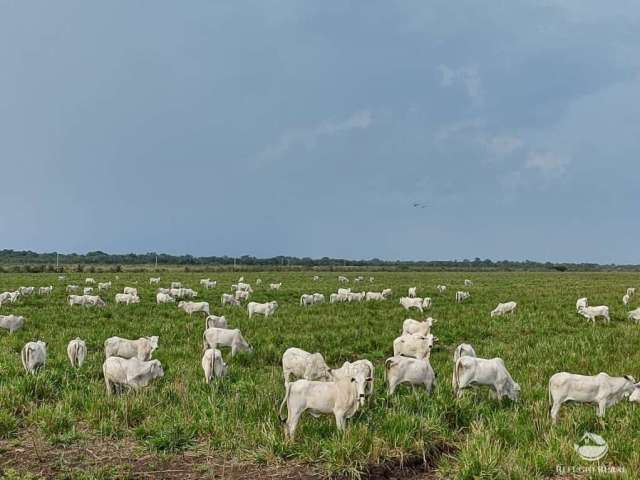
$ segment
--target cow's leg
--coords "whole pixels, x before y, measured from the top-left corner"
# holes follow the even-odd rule
[[[334,413],[336,421],[337,429],[340,431],[344,431],[346,428],[346,421],[345,417],[344,412],[340,411],[335,411]]]
[[[295,431],[297,427],[302,412],[298,411],[294,411],[288,410],[288,418],[286,424],[286,435],[290,441],[295,441]]]
[[[550,412],[551,419],[554,424],[557,423],[557,418],[562,404],[563,403],[558,401],[554,400],[554,402]]]
[[[430,381],[428,380],[424,382],[424,385],[426,389],[428,394],[431,395],[433,388],[433,383]]]
[[[601,418],[604,418],[606,411],[607,403],[606,399],[605,399],[598,401],[598,407],[597,416]]]
[[[389,378],[388,376],[388,394],[389,396],[393,395],[396,389],[398,383],[396,379],[394,378]]]

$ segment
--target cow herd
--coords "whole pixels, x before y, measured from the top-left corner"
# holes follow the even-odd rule
[[[290,347],[282,354],[282,369],[285,392],[278,414],[285,425],[285,436],[292,440],[302,414],[308,410],[313,414],[333,414],[338,428],[343,431],[347,419],[366,406],[374,391],[375,366],[370,360],[363,358],[353,362],[345,362],[338,368],[330,368],[320,352],[311,353],[296,347]],[[188,314],[203,313],[205,318],[201,363],[206,383],[225,377],[228,367],[219,348],[228,348],[232,357],[241,352],[252,352],[254,348],[244,337],[239,329],[230,328],[225,317],[211,314],[209,302],[192,300],[199,295],[179,282],[172,282],[169,288],[157,288],[156,304],[177,303],[177,308]],[[437,321],[430,317],[422,321],[407,318],[402,325],[402,333],[392,342],[393,355],[385,360],[383,366],[388,395],[393,395],[400,384],[423,386],[430,395],[436,383],[436,374],[430,362],[431,352],[438,339],[431,331]],[[133,340],[117,337],[108,338],[104,343],[105,360],[102,367],[107,394],[113,394],[125,388],[141,389],[165,374],[160,361],[151,357],[160,344],[157,335]],[[589,376],[560,372],[550,378],[548,386],[551,418],[556,423],[561,405],[568,401],[597,404],[597,416],[604,417],[607,408],[625,398],[633,402],[640,402],[640,385],[632,376],[612,377],[605,373]],[[499,400],[505,397],[513,401],[519,401],[521,387],[511,376],[502,358],[479,358],[472,345],[462,343],[454,350],[452,385],[453,394],[459,398],[468,387],[488,386]],[[33,374],[45,367],[47,360],[47,344],[40,340],[26,343],[21,352],[21,360],[26,373]],[[392,290],[354,292],[349,288],[342,287],[329,296],[330,303],[373,301],[386,301],[394,295]],[[76,285],[67,285],[67,303],[71,306],[104,307],[107,303],[92,292],[93,287],[85,287],[82,295],[75,295],[81,288]],[[221,298],[222,305],[239,305],[253,294],[253,287],[241,278],[232,287],[234,294],[224,293]],[[400,297],[399,304],[406,310],[415,309],[422,312],[432,307],[432,298],[418,296],[418,287],[410,287],[406,297]],[[0,303],[15,303],[22,296],[52,294],[53,286],[39,287],[21,287],[15,291],[0,293]],[[589,306],[586,296],[576,302],[576,312],[594,323],[599,316],[610,322],[608,306]],[[81,338],[75,338],[67,344],[67,354],[72,367],[81,368],[87,356],[87,346]],[[251,301],[246,304],[248,316],[260,315],[271,318],[276,312],[279,304],[275,301],[261,303]],[[141,302],[135,287],[125,287],[122,293],[115,293],[115,305],[129,305]],[[25,325],[24,317],[13,315],[0,315],[0,327],[12,333]],[[324,293],[301,294],[299,305],[305,307],[326,302]],[[514,313],[518,303],[510,301],[498,304],[489,316],[496,317]],[[457,290],[454,301],[461,303],[472,297],[468,291]],[[627,307],[636,291],[630,287],[623,296],[623,304]],[[207,278],[199,282],[206,289],[216,288],[217,282]],[[640,321],[640,308],[629,312],[629,319]],[[110,290],[112,282],[98,283],[98,291]],[[446,294],[447,285],[436,285],[437,293]],[[269,284],[269,290],[280,290],[282,282]],[[149,285],[160,285],[160,277],[149,278]],[[338,276],[338,284],[350,283],[346,276]],[[96,284],[95,279],[87,278],[86,285]],[[470,288],[474,283],[465,279],[464,286]],[[282,419],[282,409],[287,406],[287,417]],[[364,277],[356,277],[355,283],[364,281]]]

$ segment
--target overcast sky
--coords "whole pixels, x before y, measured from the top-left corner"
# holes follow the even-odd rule
[[[0,0],[0,248],[54,251],[162,252],[201,255],[288,255],[321,257],[435,259],[489,258],[639,263],[640,107],[640,4],[633,1],[570,0],[508,1],[252,1],[4,1]]]

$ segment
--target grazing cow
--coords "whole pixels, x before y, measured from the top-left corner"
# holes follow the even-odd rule
[[[588,299],[585,297],[581,297],[583,298],[579,298],[576,303],[576,309],[579,314],[582,308],[584,308],[588,307]]]
[[[369,277],[369,281],[370,283],[374,283],[375,279],[374,277]]]
[[[0,306],[4,303],[15,303],[15,302],[20,295],[20,291],[10,292],[6,292],[0,293]]]
[[[151,359],[153,353],[158,347],[159,336],[152,336],[148,337],[142,337],[136,340],[130,340],[118,337],[109,337],[104,343],[105,353],[105,357],[112,357],[131,358],[135,357],[142,361],[147,361]]]
[[[314,276],[313,277],[313,281],[319,281],[320,279],[320,277],[316,275]]]
[[[238,280],[239,284],[240,283],[244,282],[244,278],[242,275]]]
[[[256,280],[256,285],[260,285],[262,284],[262,280],[259,278],[257,279]]]
[[[453,358],[453,362],[456,363],[458,359],[464,356],[476,357],[476,353],[473,347],[469,344],[463,343],[464,344],[459,344],[456,348],[454,352]]]
[[[411,358],[403,356],[395,356],[385,360],[385,373],[388,385],[388,395],[393,395],[398,385],[402,383],[408,383],[412,385],[424,385],[428,393],[431,394],[436,380],[435,373],[427,358]]]
[[[318,293],[314,293],[313,295],[315,304],[325,303],[325,298],[324,294]]]
[[[250,302],[247,307],[249,319],[255,314],[265,315],[263,316],[267,317],[272,316],[278,308],[278,304],[275,300],[270,302],[264,303]]]
[[[175,299],[170,295],[166,293],[157,293],[156,298],[157,305],[158,304],[175,303]]]
[[[347,302],[348,300],[348,294],[332,293],[330,296],[330,303],[336,303]]]
[[[456,302],[458,303],[462,303],[466,300],[470,298],[470,293],[465,291],[457,291],[456,294]]]
[[[490,313],[491,317],[502,316],[514,312],[517,306],[517,302],[512,301],[504,303],[499,303],[495,309]]]
[[[630,311],[628,314],[628,319],[631,320],[635,321],[636,323],[640,322],[640,307]]]
[[[438,339],[431,334],[426,335],[402,335],[394,340],[393,345],[394,356],[404,356],[416,358],[429,358],[434,344]]]
[[[338,288],[337,293],[339,295],[346,295],[350,293],[351,293],[351,288]]]
[[[415,298],[417,295],[417,287],[410,287],[408,290],[408,297],[411,298]]]
[[[98,290],[100,291],[110,289],[112,285],[112,282],[105,282],[103,283],[98,283]]]
[[[180,282],[171,282],[170,284],[170,288],[173,289],[178,289],[182,288],[182,283]]]
[[[270,285],[270,289],[273,290],[279,290],[282,284],[282,282],[278,283],[271,283]]]
[[[149,284],[159,284],[161,280],[161,277],[151,277],[149,280]]]
[[[630,297],[634,296],[636,289],[635,287],[628,287],[626,293]]]
[[[108,357],[103,364],[103,374],[108,395],[115,393],[118,387],[125,386],[130,387],[137,390],[150,384],[152,380],[164,377],[164,371],[159,360],[144,361],[137,358]]]
[[[383,289],[381,293],[384,299],[391,297],[393,292],[392,289],[388,288],[387,289]]]
[[[87,354],[87,349],[85,341],[84,341],[78,337],[69,342],[67,348],[67,354],[72,367],[76,368],[80,368],[84,362]]]
[[[53,290],[53,286],[49,286],[45,287],[39,287],[38,292],[39,295],[49,295],[51,294]]]
[[[123,293],[128,294],[135,296],[137,296],[138,295],[137,288],[131,287],[124,287]]]
[[[85,287],[83,290],[83,294],[86,295],[91,295],[93,292],[93,287]]]
[[[253,290],[250,284],[241,282],[239,282],[234,286],[233,287],[237,290],[246,291],[250,293],[253,293]],[[281,285],[281,284],[282,283],[278,284]]]
[[[32,295],[35,291],[35,287],[26,287],[22,286],[18,288],[18,292],[23,296],[25,296]]]
[[[244,339],[239,329],[228,329],[211,327],[204,331],[203,336],[203,351],[209,348],[218,348],[218,346],[231,347],[231,356],[234,357],[239,352],[252,352],[253,350],[252,346]]]
[[[609,308],[606,306],[597,306],[593,307],[585,307],[580,309],[579,313],[583,316],[588,320],[591,320],[594,326],[597,317],[603,317],[606,321],[606,323],[610,323]]]
[[[181,301],[177,304],[178,308],[183,310],[191,316],[193,313],[202,312],[206,314],[207,316],[210,315],[209,304],[208,302],[199,302]]]
[[[75,285],[67,285],[66,290],[67,293],[78,292],[80,288],[79,286]]]
[[[386,298],[383,292],[367,292],[365,297],[367,301],[371,301],[386,300]]]
[[[217,284],[217,281],[208,281],[208,282],[204,284],[205,289],[208,289],[215,288]]]
[[[403,326],[402,335],[420,335],[425,336],[431,334],[431,328],[436,321],[430,317],[422,322],[412,319],[407,319],[403,322]]]
[[[35,374],[37,370],[45,366],[47,359],[47,346],[45,342],[41,341],[35,342],[28,342],[23,348],[21,352],[21,360],[26,373]]]
[[[467,279],[464,280],[464,285],[467,287],[473,286],[473,282],[471,280]]]
[[[222,306],[229,304],[229,305],[240,306],[240,303],[233,295],[229,294],[223,293],[221,298],[221,302]]]
[[[359,401],[356,379],[351,379],[342,379],[335,382],[323,382],[304,380],[298,380],[287,385],[286,392],[278,413],[281,422],[285,423],[285,437],[293,442],[295,435],[295,431],[300,418],[305,410],[310,410],[314,415],[323,414],[334,414],[338,430],[343,431],[346,425],[346,419],[352,417],[358,411]],[[286,403],[288,414],[286,420],[282,418],[282,409]]]
[[[346,277],[341,275],[342,276],[338,276],[338,282],[341,283],[348,283],[349,281],[350,280]]]
[[[353,362],[345,361],[340,369],[330,369],[331,381],[337,381],[341,379],[348,379],[355,378],[360,405],[363,406],[367,397],[371,398],[374,390],[374,366],[368,359],[363,359]]]
[[[622,299],[622,301],[625,307],[629,305],[631,297],[627,294],[625,294]]]
[[[227,372],[227,366],[222,357],[220,350],[208,348],[204,353],[201,362],[205,378],[205,383],[209,384],[213,378],[223,378]]]
[[[235,298],[240,301],[247,300],[249,299],[250,293],[250,292],[242,290],[237,290],[235,293]]]
[[[15,303],[17,300],[21,295],[22,294],[18,291],[12,291],[14,292],[9,292],[9,299],[10,303]]]
[[[439,293],[445,293],[447,289],[448,288],[444,285],[437,285],[436,287]]]
[[[203,286],[208,284],[210,282],[210,278],[205,278],[207,279],[200,279],[199,284]]]
[[[84,296],[78,295],[69,295],[67,298],[68,301],[70,306],[77,305],[83,305],[85,304],[85,300]]]
[[[95,282],[94,278],[89,278],[91,277],[87,278],[86,277],[85,282],[87,284],[95,284]]]
[[[427,309],[431,307],[431,299],[427,297],[423,299],[419,298],[401,297],[399,303],[407,310],[414,308],[418,309],[422,314],[423,309]]]
[[[136,295],[131,294],[127,293],[119,293],[115,295],[115,303],[118,304],[126,304],[126,305],[138,303],[140,302],[140,298]]]
[[[99,296],[93,295],[85,295],[87,294],[83,295],[84,299],[84,301],[83,305],[90,306],[97,306],[102,307],[106,306],[106,304]]]
[[[22,328],[25,322],[25,318],[21,316],[11,314],[9,315],[0,315],[0,328],[8,330],[10,334]]]
[[[205,320],[205,330],[209,328],[219,328],[228,329],[228,322],[224,316],[208,315]]]
[[[314,296],[311,294],[302,294],[300,298],[300,302],[299,300],[300,306],[314,305]]]
[[[611,407],[624,398],[634,394],[634,402],[640,394],[640,385],[632,376],[626,375],[622,377],[612,377],[603,372],[593,376],[580,375],[564,372],[553,374],[549,381],[549,400],[552,404],[550,412],[553,423],[557,422],[558,414],[562,404],[568,401],[574,401],[580,403],[594,403],[598,405],[597,416],[601,418],[605,416],[607,407]]]
[[[454,392],[459,399],[462,395],[462,390],[474,386],[479,386],[483,385],[491,387],[500,401],[504,395],[514,401],[518,401],[520,393],[520,386],[513,380],[501,358],[485,359],[468,356],[462,356],[456,362],[454,369]]]
[[[293,347],[287,349],[282,356],[282,366],[285,386],[289,384],[291,376],[298,379],[325,381],[331,380],[330,370],[323,357],[320,353],[310,353],[298,348]]]
[[[367,293],[363,292],[351,292],[347,294],[347,300],[350,304],[353,301],[360,302],[364,300]]]
[[[175,298],[181,299],[186,298],[193,298],[197,296],[197,292],[191,289],[187,288],[171,288],[170,291],[170,295],[171,295]]]
[[[161,287],[157,289],[157,293],[162,293],[170,295],[171,293],[171,289],[169,288],[161,288]]]
[[[63,281],[66,278],[65,275],[60,275],[57,277],[59,281]]]

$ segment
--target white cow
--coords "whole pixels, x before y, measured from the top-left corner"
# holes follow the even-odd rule
[[[166,293],[157,293],[156,298],[157,305],[158,304],[175,303],[175,299],[170,295]]]
[[[85,281],[86,284],[95,284],[95,282],[94,278],[88,277],[90,278],[86,278]]]
[[[287,349],[282,356],[282,364],[285,387],[290,383],[291,376],[298,379],[326,381],[331,380],[330,370],[321,353],[310,353],[298,348],[293,347]]]
[[[576,309],[579,314],[582,308],[584,308],[588,307],[588,301],[587,297],[581,297],[583,298],[579,298],[576,303]]]
[[[369,277],[369,281],[370,283],[374,283],[375,279],[374,277]]]
[[[270,285],[270,289],[273,290],[279,290],[282,285],[282,282],[278,283],[271,283]]]
[[[202,312],[206,314],[206,315],[210,315],[209,304],[208,302],[199,302],[181,301],[177,304],[178,308],[183,310],[191,316],[193,313]]]
[[[237,290],[235,293],[235,298],[240,301],[247,300],[249,299],[250,293],[250,292],[243,290]]]
[[[431,334],[426,335],[401,335],[394,340],[393,345],[394,356],[404,356],[416,358],[429,358],[434,344],[438,339]]]
[[[239,329],[225,329],[212,327],[204,331],[203,336],[203,351],[209,348],[218,348],[218,346],[231,347],[231,357],[235,356],[239,352],[252,352],[253,350],[252,346],[244,339]]]
[[[53,286],[48,286],[44,287],[39,287],[38,292],[39,295],[49,295],[51,294],[53,290]]]
[[[233,287],[237,290],[246,291],[250,293],[253,293],[253,290],[250,284],[241,282],[239,282],[234,286]],[[278,284],[281,285],[281,284],[282,283]]]
[[[151,277],[149,280],[149,284],[159,284],[161,280],[161,277]]]
[[[38,369],[44,368],[47,360],[47,346],[45,342],[41,341],[35,342],[28,342],[23,348],[21,352],[21,358],[24,369],[28,373],[35,374]]]
[[[83,305],[90,306],[98,306],[102,307],[106,306],[106,303],[99,296],[93,295],[85,295],[87,294],[83,295],[84,300]]]
[[[354,362],[345,361],[340,369],[330,369],[331,381],[337,381],[341,379],[347,379],[355,378],[358,392],[358,396],[361,406],[363,406],[367,397],[371,398],[374,390],[374,366],[368,359],[361,359]]]
[[[339,295],[346,295],[350,293],[351,293],[351,288],[338,288],[337,293]]]
[[[263,316],[267,317],[272,316],[278,308],[278,304],[275,300],[270,302],[264,303],[250,302],[247,307],[249,319],[255,314],[265,315]]]
[[[148,337],[142,337],[136,340],[130,340],[118,337],[109,337],[104,343],[105,353],[105,357],[112,357],[131,358],[135,357],[142,361],[146,361],[150,360],[153,353],[158,347],[159,336],[152,336]]]
[[[550,412],[553,423],[557,422],[558,414],[562,404],[568,401],[573,401],[581,403],[597,403],[597,416],[601,418],[605,416],[606,409],[614,405],[624,398],[634,394],[633,400],[638,402],[640,393],[640,383],[636,383],[635,379],[628,375],[621,377],[612,377],[603,372],[593,376],[580,375],[564,372],[553,374],[549,381],[549,400],[552,405]]]
[[[447,289],[448,288],[444,285],[437,285],[436,288],[437,289],[439,293],[445,293]]]
[[[136,296],[138,295],[137,288],[131,287],[124,287],[123,293],[132,295]]]
[[[640,322],[640,307],[630,311],[628,314],[628,319],[637,322],[635,323]]]
[[[456,362],[454,369],[454,392],[459,399],[462,395],[462,390],[474,386],[481,386],[483,385],[491,387],[500,401],[504,395],[514,401],[518,401],[520,393],[520,387],[512,378],[505,366],[504,362],[501,358],[485,359],[468,356],[462,356]]]
[[[325,298],[324,294],[318,293],[314,293],[313,295],[315,304],[325,303]]]
[[[464,285],[468,287],[471,286],[473,286],[473,282],[471,280],[467,279],[464,280]]]
[[[629,304],[631,299],[630,295],[626,294],[625,294],[622,299],[622,301],[625,307]]]
[[[350,303],[354,301],[359,302],[363,301],[365,299],[366,293],[364,292],[351,292],[347,294],[347,301]]]
[[[222,306],[224,306],[228,304],[231,305],[238,306],[241,304],[240,303],[233,295],[229,294],[223,293],[221,298],[221,302]]]
[[[205,289],[208,289],[215,288],[217,284],[217,281],[208,281],[208,282],[204,284]]]
[[[415,298],[417,295],[417,287],[410,287],[408,290],[408,297],[413,298]]]
[[[385,300],[385,297],[383,296],[381,292],[367,292],[365,297],[367,301],[372,301]]]
[[[338,282],[341,283],[348,283],[349,281],[350,280],[346,277],[341,275],[342,276],[338,276]]]
[[[594,326],[597,317],[603,317],[606,321],[606,323],[610,323],[609,309],[608,306],[596,306],[592,307],[584,307],[578,312],[588,320],[591,320]]]
[[[300,302],[299,300],[300,306],[314,305],[314,298],[313,294],[302,294],[300,298]]]
[[[347,302],[348,300],[348,294],[332,293],[330,296],[330,303],[336,303]]]
[[[465,291],[457,291],[456,294],[456,302],[458,303],[462,303],[466,300],[470,298],[470,293]]]
[[[72,367],[76,368],[80,368],[84,362],[87,354],[87,349],[85,341],[84,341],[78,337],[69,342],[67,348],[67,354]]]
[[[323,414],[334,414],[338,430],[343,431],[346,425],[346,419],[351,417],[357,412],[359,405],[358,391],[355,378],[351,379],[342,379],[336,382],[323,382],[304,380],[298,380],[287,385],[285,396],[279,410],[279,419],[285,424],[285,437],[292,441],[295,437],[295,431],[300,418],[305,410],[310,410],[314,415]],[[282,409],[286,403],[288,415],[286,420],[281,417]]]
[[[22,286],[18,288],[19,293],[23,296],[25,296],[32,295],[35,291],[35,287],[26,287]]]
[[[200,279],[199,284],[203,286],[207,285],[210,281],[210,278],[205,278],[207,279]]]
[[[636,289],[635,287],[629,287],[626,292],[629,297],[631,297],[635,295]]]
[[[514,312],[517,306],[517,302],[512,301],[504,303],[499,303],[495,309],[491,313],[491,317],[502,316]]]
[[[221,328],[228,329],[228,322],[224,316],[208,315],[205,320],[205,330],[209,328]]]
[[[206,383],[209,384],[213,378],[223,378],[227,372],[227,366],[222,357],[220,350],[208,348],[204,353],[201,362],[204,373]]]
[[[407,319],[403,322],[403,326],[402,335],[420,335],[425,336],[431,334],[431,328],[436,321],[430,317],[422,322],[412,319]]]
[[[413,308],[418,309],[422,314],[423,309],[427,309],[431,307],[431,298],[426,297],[425,299],[419,298],[401,297],[399,303],[407,310]]]
[[[78,292],[80,288],[78,285],[67,285],[66,290],[67,293]]]
[[[102,283],[98,283],[98,290],[100,291],[110,289],[112,285],[112,282],[104,282]]]
[[[119,293],[115,295],[115,303],[118,304],[124,304],[128,305],[138,303],[140,303],[140,298],[136,295],[131,294],[127,293]]]
[[[313,281],[319,281],[320,279],[320,277],[316,275],[314,276],[313,277]]]
[[[456,380],[455,365],[458,359],[464,356],[477,357],[476,353],[473,347],[469,344],[463,343],[464,344],[459,344],[456,348],[454,352],[453,358],[454,368],[452,382],[452,388],[455,392],[456,384]]]
[[[170,284],[170,288],[173,289],[178,289],[182,288],[182,283],[180,282],[171,282]]]
[[[103,364],[103,373],[108,395],[115,393],[118,387],[127,386],[136,390],[147,386],[153,379],[164,377],[164,371],[159,360],[143,361],[137,358],[132,358],[108,357]]]
[[[388,394],[393,395],[398,385],[402,383],[408,383],[414,385],[423,385],[430,395],[436,380],[435,373],[428,360],[423,358],[418,359],[401,356],[395,356],[385,360],[385,372],[388,385]]]
[[[83,290],[83,294],[86,295],[91,295],[93,292],[93,287],[85,287]]]
[[[10,334],[22,328],[25,322],[25,318],[21,316],[11,314],[9,315],[0,315],[0,328],[8,330]]]

